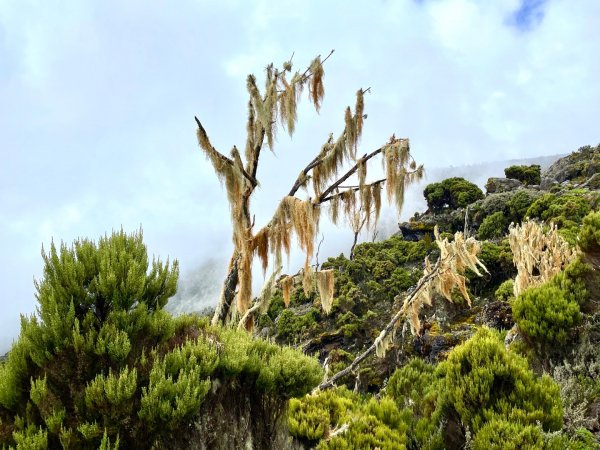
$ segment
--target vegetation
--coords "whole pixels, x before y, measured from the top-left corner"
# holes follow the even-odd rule
[[[539,185],[541,181],[541,169],[540,165],[532,165],[528,166],[520,165],[514,165],[504,169],[504,171],[507,178],[515,179],[520,181],[526,185]]]
[[[211,163],[218,178],[224,182],[230,207],[234,248],[221,296],[212,321],[214,325],[239,321],[239,326],[250,330],[254,327],[255,315],[268,309],[269,296],[258,298],[252,305],[252,263],[255,257],[261,260],[264,273],[270,265],[276,275],[284,253],[289,255],[293,234],[297,238],[299,246],[306,256],[303,271],[303,286],[307,296],[317,284],[324,312],[328,313],[334,282],[332,272],[314,272],[312,265],[316,236],[322,208],[328,207],[332,222],[336,224],[344,220],[351,226],[356,238],[363,227],[370,228],[376,224],[381,206],[381,190],[385,186],[388,200],[401,209],[406,187],[424,176],[423,166],[418,166],[410,153],[409,140],[392,137],[382,147],[362,156],[356,155],[364,124],[364,89],[357,90],[354,111],[348,106],[345,111],[343,132],[335,139],[332,133],[317,154],[291,183],[291,190],[282,199],[267,224],[255,232],[250,205],[251,198],[259,183],[256,177],[261,154],[265,144],[273,151],[278,124],[292,136],[297,120],[297,104],[304,89],[309,90],[309,97],[318,112],[324,95],[324,61],[316,57],[306,70],[292,73],[292,61],[286,61],[280,70],[271,64],[266,68],[265,90],[261,94],[254,74],[247,77],[248,102],[247,137],[243,156],[234,145],[229,158],[214,148],[200,120],[196,118],[198,144]],[[382,157],[385,169],[385,178],[367,183],[367,167],[378,154]],[[358,179],[355,186],[344,185],[345,180],[353,176]],[[310,193],[304,200],[297,196],[301,188]],[[291,277],[285,277],[285,292],[289,292]],[[339,176],[347,161],[351,166]]]
[[[44,275],[37,283],[38,313],[22,319],[21,335],[0,365],[0,448],[189,448],[191,443],[201,448],[436,449],[598,449],[600,389],[600,274],[600,204],[590,167],[595,167],[598,148],[590,148],[564,159],[544,173],[563,184],[526,190],[522,187],[451,205],[447,201],[412,219],[413,229],[428,231],[405,238],[399,236],[354,246],[351,259],[341,255],[318,266],[307,290],[305,272],[279,277],[275,271],[236,327],[221,328],[198,316],[171,317],[163,307],[175,292],[178,264],[149,259],[140,233],[116,232],[95,242],[82,238],[70,246],[52,244],[44,257]],[[458,234],[430,232],[438,221],[443,230],[463,229],[465,214],[481,242]],[[311,210],[288,198],[290,216],[282,215],[290,229],[303,222],[294,213]],[[261,340],[242,329],[254,323]],[[240,277],[231,287],[239,292]]]
[[[100,239],[97,244],[86,239],[76,241],[72,247],[51,245],[50,252],[44,255],[44,276],[36,285],[39,306],[38,315],[23,319],[20,338],[13,347],[6,362],[0,366],[0,444],[25,448],[95,448],[102,447],[149,448],[167,442],[175,443],[182,439],[192,423],[210,419],[199,415],[204,403],[218,403],[217,379],[224,390],[240,384],[281,405],[290,397],[305,394],[322,379],[322,371],[318,362],[294,350],[251,338],[247,333],[213,328],[206,320],[191,316],[172,317],[162,308],[175,291],[178,272],[176,263],[149,262],[141,232],[129,235],[121,231]]]
[[[483,193],[479,187],[463,178],[457,177],[445,179],[441,182],[427,185],[424,191],[424,195],[427,201],[428,207],[433,211],[441,211],[448,208],[452,209],[464,207],[484,197]]]

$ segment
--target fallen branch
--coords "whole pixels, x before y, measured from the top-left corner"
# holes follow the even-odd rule
[[[353,372],[360,364],[364,360],[372,353],[376,351],[377,341],[375,341],[370,347],[361,354],[347,367],[340,371],[324,382],[319,385],[315,390],[324,390],[333,387],[336,381]],[[436,276],[441,264],[439,258],[437,262],[430,273],[422,278],[421,279],[415,288],[407,297],[404,302],[405,305],[410,303],[419,293],[423,286]],[[389,333],[392,332],[399,320],[404,317],[406,310],[403,306],[393,317],[380,334],[380,337]]]

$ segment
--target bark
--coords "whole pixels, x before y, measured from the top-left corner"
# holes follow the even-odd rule
[[[215,325],[225,324],[231,308],[234,298],[235,300],[236,289],[238,282],[238,264],[240,256],[235,250],[230,261],[229,272],[224,282],[219,301],[212,319],[212,324]]]

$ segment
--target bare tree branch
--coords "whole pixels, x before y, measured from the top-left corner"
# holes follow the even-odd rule
[[[365,155],[356,161],[355,165],[351,168],[341,177],[335,182],[326,189],[317,199],[315,203],[319,204],[330,194],[357,171],[359,164],[365,163],[370,159],[382,152],[384,147],[381,147],[376,150],[370,153]]]
[[[334,375],[319,385],[315,390],[324,390],[333,387],[336,381],[353,372],[360,364],[363,361],[376,350],[375,341],[369,348],[362,353],[347,367]],[[424,276],[413,290],[407,297],[404,303],[408,303],[417,295],[424,285],[436,276],[440,266],[440,261],[439,259],[427,276]],[[393,317],[382,332],[388,333],[392,332],[398,321],[405,315],[405,309],[400,309]]]

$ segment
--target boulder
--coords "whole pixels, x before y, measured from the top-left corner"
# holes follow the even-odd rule
[[[522,182],[516,179],[491,177],[488,180],[485,187],[488,194],[493,193],[499,193],[512,191],[519,188],[523,186]]]

